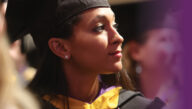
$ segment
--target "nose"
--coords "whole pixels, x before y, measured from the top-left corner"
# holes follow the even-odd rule
[[[124,39],[115,29],[110,36],[110,40],[111,44],[122,44],[124,40]]]
[[[124,38],[119,34],[118,34],[114,36],[114,39],[112,44],[116,44],[117,43],[122,44],[124,40]]]

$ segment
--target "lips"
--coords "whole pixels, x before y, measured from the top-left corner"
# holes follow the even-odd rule
[[[110,52],[109,55],[112,56],[118,57],[122,57],[122,55],[121,50],[115,50],[117,51]]]

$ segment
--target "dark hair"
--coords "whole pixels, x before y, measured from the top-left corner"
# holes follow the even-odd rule
[[[62,67],[61,59],[57,56],[49,49],[48,44],[44,43],[46,44],[42,44],[43,47],[38,48],[40,52],[39,52],[42,58],[41,63],[35,76],[31,83],[28,85],[29,89],[42,99],[41,97],[42,97],[47,94],[48,95],[50,95],[51,99],[56,97],[57,94],[62,94],[67,96],[68,94],[67,90],[68,92],[67,82],[65,77],[65,73],[63,72]],[[81,18],[79,14],[79,16],[75,16],[66,22],[61,25],[57,27],[57,31],[50,31],[53,33],[48,33],[41,34],[43,33],[38,33],[38,31],[32,30],[33,32],[31,33],[33,37],[48,37],[43,35],[49,35],[54,34],[54,37],[58,37],[66,39],[70,37],[72,35],[73,31],[73,26],[79,22]],[[67,98],[64,102],[64,103],[68,103],[68,102]],[[44,108],[44,104],[42,104],[43,106]],[[36,28],[35,25],[34,28]],[[50,35],[49,38],[51,37]]]
[[[65,90],[58,86],[60,86],[59,83],[65,83],[67,81],[63,81],[61,82],[57,80],[60,80],[58,77],[65,77],[63,72],[60,71],[62,71],[61,66],[61,60],[59,57],[52,53],[52,52],[49,48],[47,43],[43,45],[44,46],[38,49],[41,51],[41,57],[43,57],[41,64],[36,75],[34,79],[30,84],[29,87],[33,90],[41,95],[42,94],[54,94],[55,92],[59,92],[59,90],[61,90],[60,92],[64,91]],[[79,22],[81,18],[80,15],[79,16],[75,16],[66,22],[59,26],[57,26],[57,30],[53,31],[50,32],[52,33],[44,34],[39,34],[33,30],[32,31],[34,32],[30,33],[34,36],[32,37],[48,37],[46,36],[39,36],[41,35],[45,35],[54,34],[54,37],[58,37],[60,38],[67,39],[72,35],[73,31],[73,26]],[[48,41],[51,36],[48,36],[50,37],[46,40]],[[38,89],[43,89],[42,91]],[[62,73],[63,75],[63,76],[61,75]],[[66,86],[65,84],[64,86]]]

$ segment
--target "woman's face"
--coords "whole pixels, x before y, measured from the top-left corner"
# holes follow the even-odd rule
[[[140,59],[139,61],[141,65],[145,68],[149,70],[163,70],[168,71],[173,70],[173,69],[178,63],[179,57],[179,53],[181,49],[181,45],[180,47],[178,32],[175,30],[173,29],[163,28],[161,29],[157,29],[151,30],[146,34],[148,39],[144,45],[141,45],[140,50]]]
[[[71,44],[71,60],[73,67],[83,71],[89,72],[100,73],[98,74],[106,73],[119,72],[122,68],[121,58],[122,56],[121,51],[121,47],[123,40],[123,39],[119,34],[116,29],[115,15],[114,14],[110,8],[96,8],[88,10],[81,14],[81,20],[74,28],[74,32],[71,38],[69,39]]]

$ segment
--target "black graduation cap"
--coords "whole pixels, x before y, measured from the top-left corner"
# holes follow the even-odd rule
[[[44,34],[44,35],[36,37],[32,35],[37,46],[41,46],[43,42],[47,44],[48,37],[49,36],[45,37],[48,32],[54,28],[50,28],[56,23],[63,24],[61,23],[65,22],[72,17],[79,14],[84,11],[91,8],[100,7],[108,7],[110,6],[107,0],[8,0],[8,3],[6,15],[8,33],[11,40],[13,41],[17,39],[22,37],[28,33],[32,33],[30,32],[34,30],[40,34]]]

